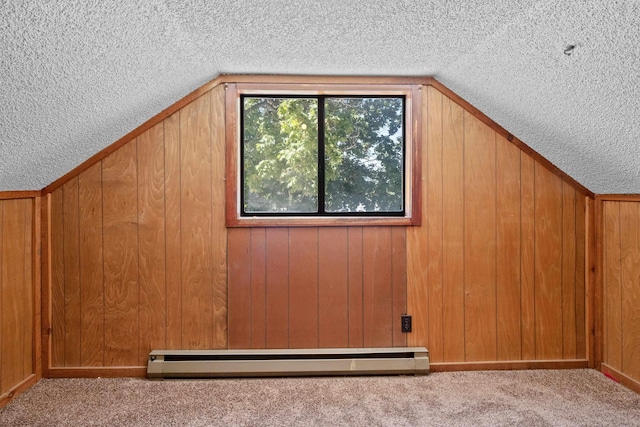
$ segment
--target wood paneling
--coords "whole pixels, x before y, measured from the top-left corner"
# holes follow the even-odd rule
[[[363,339],[365,347],[380,347],[391,346],[393,321],[392,316],[392,268],[391,231],[390,227],[365,227],[363,231],[363,302],[364,326]]]
[[[426,287],[427,297],[425,303],[429,314],[428,329],[428,346],[431,358],[435,361],[443,360],[443,339],[444,335],[442,314],[443,308],[443,226],[443,167],[441,162],[443,149],[443,127],[442,106],[443,98],[439,91],[431,89],[427,91],[427,107],[428,113],[426,144],[427,178],[426,182],[425,207],[424,212],[427,218],[426,223],[426,252],[422,256],[427,258],[426,271]]]
[[[51,196],[51,366],[72,368],[143,365],[151,348],[269,348],[426,345],[434,363],[453,363],[556,359],[572,360],[586,358],[585,261],[585,200],[580,189],[493,127],[457,99],[429,84],[422,97],[421,226],[258,227],[242,229],[225,227],[225,181],[234,176],[225,172],[225,88],[221,85],[193,99],[142,132],[75,178],[69,177]],[[412,314],[414,331],[404,335],[400,330],[400,314]],[[635,358],[633,342],[627,354]]]
[[[347,257],[348,281],[348,307],[349,347],[363,347],[363,332],[364,328],[363,303],[363,280],[362,276],[363,264],[363,256],[362,237],[363,231],[362,227],[350,227],[347,231],[348,239],[347,246],[348,250]]]
[[[602,203],[602,227],[603,253],[601,262],[604,300],[603,363],[636,383],[640,381],[640,201],[625,200],[616,201],[606,201]]]
[[[296,347],[309,348],[316,348],[319,344],[318,326],[319,322],[318,289],[318,272],[322,267],[330,268],[329,265],[320,267],[318,253],[318,228],[290,228],[289,233],[289,263],[288,267],[289,283],[289,301],[294,303],[289,303],[289,339]]]
[[[521,262],[521,316],[522,356],[523,360],[532,360],[536,358],[535,300],[535,205],[534,200],[536,189],[534,175],[535,161],[528,155],[521,153]]]
[[[562,358],[562,340],[563,336],[562,315],[562,220],[562,183],[559,178],[541,166],[535,165],[535,177],[536,189],[542,188],[546,191],[535,191],[535,249],[535,317],[536,339],[536,358],[549,360]]]
[[[496,180],[497,184],[496,203],[496,303],[497,317],[496,330],[497,360],[520,360],[522,356],[521,351],[521,303],[521,231],[520,227],[521,217],[520,203],[521,179],[520,169],[521,153],[518,148],[499,135],[496,140]]]
[[[33,246],[34,238],[34,210],[35,202],[33,198],[0,199],[0,407],[5,405],[17,390],[24,390],[23,384],[31,378],[36,378],[36,367],[35,340],[40,337],[36,330],[35,291],[34,250]]]
[[[318,314],[319,318],[318,324],[319,328],[319,347],[349,347],[349,303],[348,262],[344,262],[348,259],[348,228],[336,227],[318,229],[318,266],[333,266],[329,268],[319,268],[318,273],[319,277],[318,290],[318,307],[322,307]]]
[[[164,172],[165,164],[163,143],[164,139],[163,125],[159,124],[141,135],[137,139],[138,171],[137,188],[138,230],[138,239],[139,323],[139,344],[138,365],[145,365],[148,355],[144,349],[156,349],[165,347],[166,290],[165,281],[165,227]]]
[[[64,211],[63,224],[64,232],[63,251],[64,265],[64,284],[65,288],[64,299],[64,332],[65,363],[69,366],[79,366],[81,357],[81,305],[80,272],[79,207],[79,196],[78,177],[66,183],[63,187]]]
[[[220,87],[202,96],[112,152],[100,162],[84,170],[78,177],[69,180],[51,195],[51,351],[50,363],[52,368],[102,368],[112,366],[143,366],[150,350],[160,348],[219,348],[227,346],[227,234],[224,222],[224,194],[220,188],[224,181],[224,88]]]
[[[241,266],[250,274],[250,299],[248,302],[251,308],[249,329],[250,335],[250,345],[245,347],[256,348],[265,348],[266,344],[266,322],[265,324],[266,309],[266,230],[263,228],[250,229],[250,241],[249,245],[250,251],[250,261]],[[241,315],[246,314],[246,308],[235,306],[234,315]],[[233,324],[233,320],[230,317],[229,324]],[[246,268],[248,264],[250,267]]]
[[[164,177],[165,233],[165,254],[166,258],[165,269],[166,302],[166,339],[165,346],[169,349],[182,349],[182,313],[183,309],[182,294],[182,267],[179,261],[182,257],[181,233],[181,197],[180,116],[179,112],[167,118],[164,122],[164,143],[165,173]]]
[[[251,229],[230,229],[229,233],[228,254],[229,258],[228,269],[228,281],[229,285],[228,306],[229,314],[228,319],[229,341],[229,348],[251,348],[252,316],[247,312],[247,308],[251,307],[251,269],[246,266],[251,266],[252,255],[260,257],[260,254],[252,254],[251,249]]]
[[[475,118],[465,113],[464,136],[465,140],[464,171],[465,204],[464,241],[465,273],[464,277],[465,293],[465,345],[467,361],[496,360],[496,194],[495,133]]]
[[[443,293],[442,306],[443,318],[442,323],[446,329],[442,331],[443,349],[442,361],[461,362],[465,360],[464,265],[464,142],[464,110],[457,104],[443,96],[443,141],[447,141],[443,145],[442,169],[443,197],[442,237],[443,255]],[[430,160],[426,167],[432,162],[438,162],[437,158]],[[408,246],[408,253],[412,252],[411,246]]]
[[[99,163],[84,171],[79,177],[79,206],[83,207],[80,211],[80,222],[79,226],[80,240],[79,256],[80,260],[81,306],[81,366],[102,366],[104,362],[104,300],[102,222],[102,171],[101,164]]]
[[[213,300],[212,265],[211,255],[212,245],[211,222],[210,218],[212,202],[211,176],[212,172],[210,138],[210,97],[204,95],[186,106],[180,111],[181,205],[182,289],[182,349],[205,349],[212,348],[212,334],[214,321]]]
[[[409,227],[407,231],[407,245],[413,249],[407,253],[407,275],[408,279],[407,288],[408,297],[407,306],[408,312],[413,317],[412,333],[408,335],[408,344],[412,346],[428,346],[429,337],[428,288],[427,270],[425,266],[425,258],[427,253],[428,239],[428,222],[429,217],[423,206],[422,213],[426,217],[421,220],[421,226]],[[420,162],[423,165],[420,170],[421,192],[420,198],[423,204],[426,205],[428,188],[427,167],[427,148],[429,144],[429,132],[432,125],[431,114],[440,110],[438,106],[429,108],[430,103],[434,102],[431,88],[427,88],[426,96],[423,96],[422,117],[425,122],[422,127],[422,146]],[[433,359],[435,353],[431,347],[430,358]]]
[[[7,391],[22,379],[22,354],[23,341],[20,335],[20,322],[21,300],[19,296],[24,283],[22,275],[18,273],[22,266],[22,254],[23,250],[20,246],[20,242],[23,238],[24,229],[19,228],[20,217],[18,201],[14,200],[2,201],[2,214],[0,226],[2,230],[2,246],[0,272],[0,297],[2,304],[2,310],[0,314],[0,334],[2,342],[0,357],[0,390]]]
[[[508,360],[579,359],[585,357],[584,262],[584,199],[574,188],[450,99],[433,88],[428,88],[423,106],[424,128],[422,201],[425,214],[422,227],[409,227],[404,231],[405,251],[396,253],[394,240],[398,229],[392,227],[390,236],[384,227],[347,228],[347,274],[349,302],[349,345],[379,345],[390,340],[392,344],[427,345],[434,363],[485,360]],[[335,299],[342,295],[342,284],[327,294],[324,276],[331,274],[340,284],[344,266],[334,261],[333,272],[324,272],[324,242],[321,237],[307,242],[312,253],[318,251],[318,268],[298,254],[293,256],[300,269],[291,267],[291,241],[284,250],[285,237],[300,231],[292,228],[280,230],[279,244],[272,242],[276,257],[267,246],[267,283],[270,275],[288,273],[277,282],[287,289],[287,299],[279,292],[279,307],[289,307],[286,313],[281,309],[281,330],[291,331],[292,323],[288,316],[301,317],[300,304],[313,314],[306,322],[315,326],[315,303],[318,307],[318,327],[322,332],[331,321],[341,334],[339,317],[329,321],[336,313],[325,307],[331,293]],[[407,295],[407,311],[414,317],[414,332],[406,336],[396,333],[403,292]],[[315,289],[312,277],[310,288],[300,287],[301,271],[319,274],[318,297],[303,292]],[[331,239],[337,253],[342,253],[344,235],[336,234]],[[405,292],[393,285],[396,275],[409,284]],[[401,277],[397,261],[406,261],[406,277]],[[295,331],[286,346],[295,347],[300,339]],[[276,330],[267,318],[266,330]],[[279,268],[270,267],[271,262],[281,263]],[[361,233],[361,243],[355,240],[356,233]],[[312,342],[316,333],[305,334]]]
[[[400,315],[406,311],[406,234],[404,228],[392,227],[342,227],[283,228],[229,229],[229,348],[284,348],[402,346],[406,345],[406,335],[400,331]]]
[[[575,222],[576,192],[572,187],[563,182],[562,187],[563,200],[562,249],[562,320],[563,330],[562,334],[563,340],[563,359],[576,358],[576,313],[575,309],[576,299],[576,231]]]
[[[266,232],[266,308],[265,312],[266,334],[266,348],[288,348],[290,344],[289,335],[290,318],[289,313],[289,289],[290,283],[289,272],[289,230],[284,228],[269,229]],[[229,252],[229,264],[233,262],[232,254]],[[229,294],[235,291],[229,283]],[[230,342],[232,337],[230,330]]]
[[[604,361],[615,369],[622,370],[622,329],[621,296],[621,266],[622,258],[621,254],[620,217],[620,203],[604,203],[603,223],[603,276],[605,324],[604,329],[605,336],[604,349]]]
[[[391,248],[392,254],[391,258],[392,268],[391,276],[392,288],[392,315],[391,319],[392,327],[392,341],[394,347],[401,347],[407,345],[407,334],[402,332],[401,323],[401,316],[407,312],[407,286],[406,288],[407,279],[406,229],[402,227],[393,227],[391,230]]]
[[[622,363],[621,368],[624,373],[635,379],[640,379],[640,203],[626,203],[622,202],[620,208],[620,219],[621,255],[622,259],[621,268],[621,278],[622,286],[621,293],[622,305],[621,310],[622,326]]]
[[[210,213],[211,225],[211,250],[213,297],[213,325],[212,348],[226,348],[228,334],[226,321],[227,315],[227,231],[225,221],[225,205],[226,201],[225,184],[226,179],[225,162],[226,149],[225,118],[225,87],[221,84],[210,92],[210,102],[211,108],[210,112],[211,176],[211,209]]]
[[[585,198],[572,180],[563,180],[564,176],[511,140],[511,136],[499,132],[465,104],[434,87],[429,87],[424,102],[425,131],[422,168],[424,217],[421,226],[407,229],[408,289],[408,311],[414,316],[415,331],[407,337],[410,344],[428,346],[432,362],[445,364],[487,361],[581,360],[586,358],[585,222]]]
[[[576,195],[576,264],[576,275],[575,290],[576,298],[575,302],[576,336],[576,358],[587,358],[587,315],[586,304],[587,300],[586,283],[586,268],[587,264],[586,257],[586,246],[587,242],[586,235],[587,226],[586,221],[587,197]],[[594,234],[596,230],[592,229],[590,233]]]
[[[138,265],[137,194],[137,157],[135,142],[124,146],[102,161],[103,207],[103,243],[105,344],[104,364],[108,366],[134,366],[138,365],[139,347],[138,339],[139,329],[138,316],[139,298]],[[66,366],[81,366],[67,361]],[[65,273],[67,266],[67,260],[65,256]]]
[[[64,246],[63,207],[64,203],[63,196],[63,189],[59,188],[51,194],[51,224],[50,228],[51,252],[50,256],[51,282],[51,289],[50,293],[51,297],[50,324],[50,351],[49,366],[65,367],[65,343],[64,339],[65,331],[65,326],[64,322],[65,310],[64,256]]]

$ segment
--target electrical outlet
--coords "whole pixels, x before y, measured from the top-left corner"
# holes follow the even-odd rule
[[[408,333],[412,331],[412,316],[410,315],[403,314],[401,317],[401,331],[404,333]]]

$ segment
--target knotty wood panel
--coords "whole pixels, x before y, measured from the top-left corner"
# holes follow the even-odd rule
[[[0,200],[0,396],[4,397],[17,385],[35,373],[34,340],[36,336],[34,329],[35,315],[34,306],[33,235],[33,216],[34,202],[32,198]]]

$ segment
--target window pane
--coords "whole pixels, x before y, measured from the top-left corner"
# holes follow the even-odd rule
[[[243,204],[245,213],[307,213],[318,212],[318,134],[317,123],[318,99],[262,97],[245,97],[243,104]]]
[[[325,208],[327,212],[403,212],[403,98],[335,98],[325,98]]]

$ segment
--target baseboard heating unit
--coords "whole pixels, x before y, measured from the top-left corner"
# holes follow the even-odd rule
[[[373,375],[424,375],[429,373],[429,353],[425,347],[394,347],[392,348],[341,348],[307,349],[257,350],[155,350],[150,353],[147,374],[150,379],[187,378],[250,377],[280,376]]]

